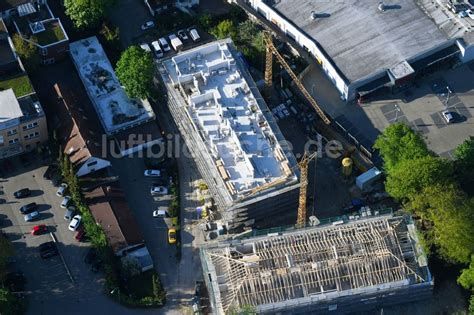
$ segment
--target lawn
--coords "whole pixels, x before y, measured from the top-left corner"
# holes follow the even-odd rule
[[[146,297],[153,296],[153,288],[152,277],[155,272],[154,270],[148,270],[148,271],[132,277],[129,280],[129,292],[133,294],[138,299]]]
[[[0,91],[6,90],[10,88],[12,88],[17,98],[19,98],[26,95],[31,93],[34,92],[33,88],[31,84],[27,75],[22,75],[22,76],[0,81]]]
[[[42,46],[57,42],[61,40],[65,39],[65,35],[62,30],[62,29],[58,23],[54,22],[50,22],[50,23],[44,25],[46,29],[42,32],[38,33],[34,35],[35,38],[37,43]]]

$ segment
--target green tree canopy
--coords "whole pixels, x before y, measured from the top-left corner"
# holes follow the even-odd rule
[[[218,25],[211,30],[211,34],[215,36],[218,39],[223,39],[229,37],[231,37],[234,41],[237,37],[237,31],[233,21],[229,20],[225,20],[221,21]]]
[[[33,71],[37,69],[39,65],[39,58],[36,46],[31,42],[29,42],[21,38],[21,36],[17,34],[14,34],[12,40],[15,48],[23,63],[28,71]]]
[[[88,28],[97,26],[106,14],[108,9],[114,4],[115,0],[64,0],[64,5],[66,9],[66,14],[70,17],[74,24],[75,28]]]
[[[422,214],[423,218],[433,223],[433,228],[428,234],[429,241],[437,247],[440,255],[447,261],[461,263],[468,263],[474,250],[474,215],[473,208],[474,204],[473,200],[467,199],[465,195],[455,184],[445,185],[438,184],[425,187],[420,193],[415,196],[411,202],[407,205],[409,210]]]
[[[453,174],[452,165],[449,160],[430,156],[423,157],[411,160],[409,159],[402,160],[395,166],[391,170],[388,175],[386,182],[386,191],[392,196],[400,200],[408,200],[413,198],[421,191],[425,188],[440,183],[450,183]]]
[[[403,123],[397,123],[389,126],[384,131],[376,140],[374,147],[379,150],[380,154],[384,161],[384,166],[387,172],[390,172],[400,161],[408,159],[413,159],[429,155],[428,149],[421,136]]]
[[[116,66],[116,75],[124,87],[128,95],[133,98],[140,98],[142,99],[150,97],[153,86],[153,75],[154,71],[153,64],[153,60],[151,54],[136,46],[132,46],[123,52]]]
[[[463,269],[461,274],[458,279],[458,283],[462,286],[467,290],[474,290],[474,255],[471,256],[471,261],[469,267],[470,268]]]
[[[470,194],[470,195],[474,195],[474,137],[472,137],[461,144],[455,149],[454,154],[456,158],[456,172],[460,183],[464,190]]]

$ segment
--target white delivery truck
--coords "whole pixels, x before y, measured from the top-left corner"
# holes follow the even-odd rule
[[[182,41],[176,36],[176,35],[172,34],[169,37],[169,38],[171,45],[176,52],[180,51],[182,49],[183,45]]]

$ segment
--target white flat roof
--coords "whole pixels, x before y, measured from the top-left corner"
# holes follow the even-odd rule
[[[111,65],[96,36],[70,43],[70,51],[74,62],[82,80],[98,114],[101,122],[107,134],[112,134],[121,130],[132,127],[150,120],[154,118],[154,113],[150,105],[147,101],[138,100],[129,98],[119,82]]]
[[[23,113],[21,109],[18,101],[12,89],[7,89],[9,90],[0,91],[0,124],[13,119],[22,117]]]
[[[296,176],[289,165],[288,159],[278,142],[274,134],[246,80],[243,76],[226,42],[213,42],[213,43],[182,53],[163,63],[175,85],[181,85],[187,96],[187,108],[188,114],[204,140],[209,153],[215,163],[219,173],[226,183],[228,189],[233,196],[244,196],[255,188],[263,185]]]

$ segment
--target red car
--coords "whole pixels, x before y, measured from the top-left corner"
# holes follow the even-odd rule
[[[47,226],[45,225],[38,225],[34,226],[31,232],[32,235],[40,235],[48,232]]]
[[[80,242],[84,239],[86,235],[84,229],[81,227],[77,232],[75,236],[75,239],[79,242]]]

